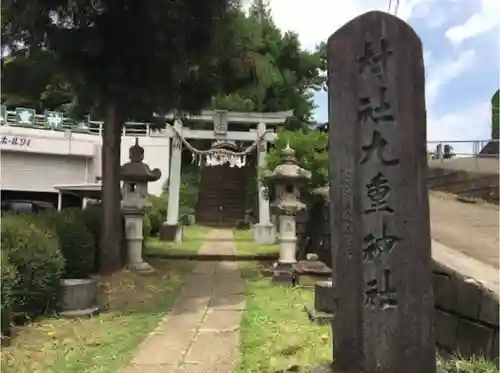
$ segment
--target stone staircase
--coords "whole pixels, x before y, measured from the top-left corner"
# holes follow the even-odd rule
[[[479,198],[491,203],[499,204],[499,183],[498,174],[483,173],[434,167],[428,169],[427,179],[429,189],[455,194],[462,197],[471,198]]]
[[[234,227],[239,221],[243,221],[245,217],[246,183],[247,181],[246,168],[231,168],[227,165],[222,166],[206,167],[201,168],[201,177],[198,201],[196,211],[196,222],[204,225]]]

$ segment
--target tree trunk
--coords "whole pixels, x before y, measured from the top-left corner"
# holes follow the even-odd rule
[[[102,162],[102,228],[99,257],[100,273],[105,274],[111,273],[121,268],[123,264],[121,256],[122,234],[121,203],[120,177],[121,131],[123,124],[123,114],[116,102],[109,102],[105,108],[105,119],[103,129]]]

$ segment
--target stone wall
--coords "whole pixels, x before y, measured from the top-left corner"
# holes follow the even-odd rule
[[[435,301],[436,333],[436,341],[438,346],[449,351],[456,351],[465,356],[482,355],[490,359],[498,361],[499,355],[499,296],[472,278],[468,278],[438,262],[434,261],[433,272],[433,285]]]
[[[438,346],[450,352],[458,352],[464,356],[481,355],[489,359],[498,361],[499,355],[499,295],[473,279],[468,278],[449,268],[445,264],[433,261],[433,284],[435,300],[436,322],[436,341]],[[299,245],[299,253],[316,253],[323,262],[331,267],[329,215],[329,204],[322,202],[317,202],[312,204],[308,212],[298,218]]]

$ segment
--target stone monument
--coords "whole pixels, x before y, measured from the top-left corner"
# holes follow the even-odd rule
[[[383,12],[373,11],[359,16],[341,28],[329,38],[327,47],[329,102],[330,204],[335,315],[333,320],[335,365],[314,368],[312,372],[373,373],[436,373],[433,297],[431,282],[431,248],[428,192],[427,188],[425,80],[421,40],[403,20]]]
[[[320,261],[318,255],[314,253],[308,253],[305,260],[301,260],[294,264],[292,268],[293,268],[294,280],[295,284],[306,287],[310,287],[314,286],[316,282],[326,280],[332,276],[332,270],[324,262]]]
[[[127,267],[133,270],[144,272],[150,272],[154,270],[148,263],[144,262],[142,257],[143,239],[143,218],[146,208],[150,205],[148,198],[147,183],[158,180],[161,176],[161,171],[158,169],[151,170],[147,164],[143,163],[144,155],[144,150],[139,144],[137,137],[135,143],[129,150],[129,155],[130,161],[121,166],[120,177],[123,182],[122,189],[122,210],[125,220],[125,235],[127,247]]]
[[[276,200],[272,207],[275,212],[279,215],[279,236],[280,252],[278,265],[273,272],[273,282],[285,285],[293,285],[293,278],[292,267],[296,262],[296,248],[297,244],[296,225],[296,214],[307,206],[299,200],[300,193],[299,188],[300,182],[305,181],[311,178],[311,173],[298,165],[295,156],[295,151],[288,146],[283,150],[284,162],[276,167],[268,178],[274,183],[276,192]]]

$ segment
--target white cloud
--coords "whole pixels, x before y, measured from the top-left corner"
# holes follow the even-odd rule
[[[475,49],[458,50],[453,55],[444,59],[429,50],[424,50],[424,60],[426,67],[426,89],[428,112],[428,140],[463,140],[486,139],[490,138],[490,102],[473,103],[472,105],[458,107],[443,115],[435,115],[438,106],[434,103],[447,84],[458,78],[473,65],[479,63]],[[352,19],[370,10],[388,11],[389,0],[357,0],[343,1],[341,7],[337,1],[329,0],[271,0],[270,4],[274,22],[282,31],[293,31],[297,33],[304,48],[313,50],[317,44],[328,39],[330,35]],[[436,31],[446,23],[450,22],[465,0],[399,0],[397,16],[406,21],[413,17]],[[483,5],[480,14],[482,18],[477,19],[478,15],[473,16],[463,24],[448,30],[446,37],[450,40],[459,42],[493,28],[500,16],[500,0],[481,0]],[[315,96],[315,101],[319,106],[314,116],[320,121],[327,120],[327,94],[319,91]],[[470,145],[455,145],[456,151],[470,151]],[[397,0],[391,0],[392,7],[390,12],[394,13]]]
[[[455,152],[464,155],[469,155],[473,153],[473,145],[472,140],[488,140],[491,136],[491,104],[488,100],[483,102],[478,102],[462,109],[436,117],[431,115],[428,116],[427,129],[428,130],[427,137],[428,141],[440,141],[461,140],[470,142],[456,143],[452,144]],[[430,145],[429,148],[434,148],[435,145]]]
[[[471,16],[462,24],[454,26],[447,30],[445,35],[453,44],[459,44],[465,40],[475,37],[486,32],[500,27],[500,0],[481,0],[481,6],[480,10]]]
[[[437,64],[433,60],[432,55],[429,51],[427,54],[427,60],[424,52],[424,61],[426,61],[426,67],[428,70],[426,88],[427,103],[430,105],[435,101],[444,86],[458,77],[475,63],[476,59],[476,51],[470,48],[469,50],[461,51],[456,59],[448,59],[442,60]]]
[[[299,0],[271,0],[270,3],[273,19],[277,26],[284,31],[293,31],[298,34],[303,46],[309,50],[313,50],[317,44],[328,39],[329,36],[346,23],[352,19],[368,11],[375,10],[388,11],[389,0],[355,0],[343,1],[340,6],[338,1],[330,0],[311,0],[307,1]],[[397,15],[404,20],[408,20],[413,11],[417,5],[423,2],[437,0],[400,0]],[[392,13],[394,10],[397,0],[392,0]]]
[[[412,18],[418,20],[423,23],[429,28],[442,28],[446,22],[450,20],[451,16],[460,10],[460,7],[463,7],[463,2],[466,0],[441,0],[437,1],[429,0],[425,0],[418,4],[415,8],[412,14]]]

